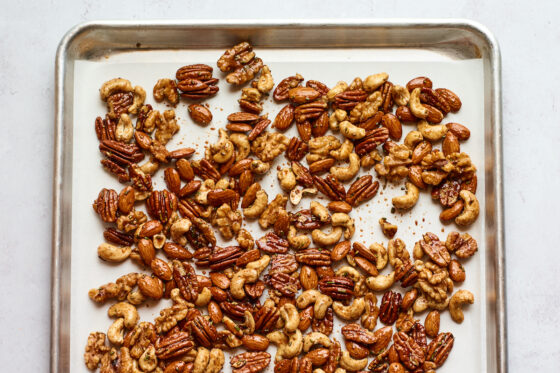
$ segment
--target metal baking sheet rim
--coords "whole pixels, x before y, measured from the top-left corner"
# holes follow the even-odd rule
[[[72,142],[71,120],[66,118],[72,109],[71,94],[68,87],[72,82],[72,67],[69,63],[81,53],[82,57],[90,51],[89,39],[79,41],[81,36],[93,31],[150,30],[153,38],[158,30],[186,30],[207,29],[240,31],[271,29],[286,31],[295,28],[305,28],[325,33],[334,30],[343,32],[366,28],[372,31],[383,31],[380,42],[362,41],[353,46],[372,47],[415,47],[452,50],[455,42],[474,49],[468,51],[485,60],[485,71],[488,75],[486,91],[490,94],[486,99],[490,124],[486,137],[491,139],[491,159],[486,161],[485,170],[491,188],[485,187],[494,203],[488,203],[485,213],[493,225],[486,236],[495,252],[488,262],[494,269],[494,287],[489,289],[487,300],[492,297],[494,302],[490,314],[494,316],[495,325],[486,328],[493,331],[489,345],[495,347],[488,355],[489,360],[495,356],[495,372],[507,372],[507,347],[505,301],[505,267],[504,252],[502,144],[501,89],[501,60],[498,44],[494,36],[481,24],[465,19],[388,19],[383,20],[263,20],[131,21],[95,21],[80,24],[68,31],[61,41],[57,50],[55,66],[55,131],[53,193],[53,210],[51,296],[51,347],[50,372],[62,372],[69,359],[69,326],[70,286],[64,280],[69,278],[70,258],[62,256],[65,243],[70,241],[70,217],[63,214],[65,206],[64,193],[71,195],[71,183],[65,183],[72,171],[72,159],[65,150]],[[411,44],[407,44],[406,31],[420,30],[435,33],[444,29],[454,30],[476,39],[478,45],[471,40],[437,42],[441,34],[432,40],[416,40]],[[117,45],[105,45],[104,49],[119,50]],[[306,42],[303,37],[298,42]],[[129,44],[126,49],[134,49]],[[178,41],[176,48],[181,48]],[[346,46],[341,42],[340,47]]]

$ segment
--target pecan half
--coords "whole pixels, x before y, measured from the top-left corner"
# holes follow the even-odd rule
[[[133,163],[137,163],[144,159],[145,156],[141,149],[138,145],[134,144],[127,144],[120,142],[112,140],[102,140],[99,146],[101,153],[105,155],[109,159],[122,166],[127,166]]]
[[[240,247],[236,246],[231,246],[223,248],[216,247],[213,253],[209,256],[210,269],[214,271],[221,271],[227,268],[232,267],[235,265],[238,259],[243,253]]]
[[[205,317],[201,315],[195,317],[191,324],[191,329],[193,336],[198,343],[203,346],[207,348],[211,348],[215,344],[218,339],[218,334],[216,329],[213,324]]]
[[[268,352],[246,352],[235,356],[231,359],[230,363],[233,369],[232,371],[235,373],[257,373],[263,370],[270,364],[271,356]]]
[[[419,322],[415,322],[412,327],[412,328],[409,333],[410,335],[417,344],[425,351],[427,351],[427,346],[428,348],[427,341],[425,327]]]
[[[226,301],[220,303],[220,307],[224,313],[236,320],[244,320],[245,311],[253,312],[253,307],[250,303],[244,302],[242,303],[238,302],[234,302]]]
[[[271,261],[270,266],[269,273],[279,272],[280,273],[285,273],[290,274],[294,272],[298,269],[298,264],[293,254],[280,254],[278,255],[274,255]]]
[[[128,234],[117,230],[113,228],[107,228],[103,234],[104,238],[108,241],[119,245],[128,246],[132,245],[134,242],[134,238],[132,234]]]
[[[423,235],[423,240],[419,242],[421,248],[435,263],[441,267],[445,267],[450,263],[451,259],[449,252],[443,242],[434,234],[429,232]]]
[[[362,157],[376,149],[380,145],[384,144],[388,140],[389,136],[389,130],[385,127],[379,127],[367,132],[365,137],[355,142],[355,150],[356,154]]]
[[[437,367],[440,367],[446,360],[453,346],[454,342],[454,337],[452,333],[440,333],[437,337],[432,340],[427,349],[427,360],[435,363]]]
[[[415,268],[413,264],[409,261],[408,261],[396,267],[395,274],[395,281],[400,281],[403,288],[405,288],[413,285],[417,282],[418,278],[418,273]]]
[[[310,172],[306,167],[295,161],[292,161],[291,164],[292,170],[295,174],[297,183],[298,183],[305,187],[310,187],[313,185],[314,181],[313,182],[313,177]]]
[[[310,249],[306,249],[300,251],[295,254],[297,262],[303,264],[311,266],[331,266],[331,260],[329,251],[312,248]]]
[[[109,116],[105,116],[107,117],[103,120],[101,117],[97,117],[95,121],[95,130],[97,137],[99,141],[110,140],[115,140],[116,122],[112,120]]]
[[[156,350],[156,356],[161,360],[165,360],[179,357],[187,353],[194,348],[194,343],[189,333],[181,331],[177,332],[164,337],[160,337],[156,342],[155,346]]]
[[[257,310],[253,315],[255,323],[255,330],[265,332],[272,331],[275,327],[280,315],[278,308],[272,307],[263,306]]]
[[[311,213],[311,210],[307,209],[304,209],[290,215],[290,223],[294,225],[297,229],[304,230],[311,230],[319,228],[325,224],[330,223],[330,219],[328,222],[321,222],[320,219]]]
[[[166,190],[160,191],[153,191],[150,196],[146,201],[146,206],[148,214],[154,219],[159,219],[162,223],[166,223],[170,219],[172,215],[177,209],[178,205],[178,201],[176,195]]]
[[[448,236],[445,244],[447,248],[450,252],[454,252],[456,256],[462,259],[468,258],[475,254],[478,249],[477,241],[467,233],[461,234],[458,232],[451,232]]]
[[[414,370],[422,366],[425,360],[424,352],[420,346],[410,337],[403,332],[399,332],[393,335],[394,347],[398,354],[399,358],[403,365],[409,369]]]
[[[341,300],[348,300],[354,296],[354,281],[348,278],[341,276],[329,276],[319,281],[318,285],[320,292],[329,296],[334,299]]]
[[[311,326],[314,332],[319,332],[328,336],[332,333],[333,329],[333,312],[332,307],[329,307],[326,312],[325,317],[321,319],[314,318]]]
[[[308,150],[308,145],[296,137],[292,137],[290,141],[286,150],[286,157],[291,161],[299,161],[307,154]]]
[[[289,244],[287,240],[278,236],[274,233],[270,232],[258,240],[256,242],[258,248],[268,253],[286,253],[289,247]]]
[[[344,326],[341,330],[342,334],[346,340],[356,342],[361,344],[370,345],[376,342],[376,339],[373,333],[359,326],[358,324],[352,323],[353,324],[348,324]]]
[[[116,176],[117,176],[119,182],[124,183],[130,181],[130,177],[126,169],[111,160],[107,159],[104,159],[100,161],[100,162],[104,168],[106,170]]]
[[[366,92],[360,89],[355,90],[350,90],[337,94],[334,98],[334,107],[348,111],[352,110],[358,103],[366,101],[367,97],[368,96]]]
[[[373,182],[373,177],[370,175],[364,175],[355,181],[350,187],[347,192],[345,200],[347,203],[355,207],[364,202],[374,197],[379,187],[379,182],[377,181]]]
[[[314,175],[313,180],[314,184],[318,191],[319,191],[333,201],[344,201],[347,197],[347,193],[344,187],[332,174],[328,174],[323,180],[318,176]]]
[[[276,101],[283,101],[288,99],[289,95],[289,90],[298,86],[303,81],[303,77],[298,74],[295,76],[291,76],[282,80],[277,86],[273,92],[273,96]]]
[[[181,96],[189,99],[198,100],[214,95],[219,91],[219,87],[216,86],[218,79],[212,77],[213,68],[204,64],[196,64],[181,67],[176,73],[176,77],[178,81],[177,88],[182,92]]]
[[[443,114],[447,114],[451,111],[451,107],[447,101],[440,93],[433,89],[428,87],[422,87],[421,90],[420,99],[422,103],[430,105],[440,110]]]
[[[275,272],[276,273],[269,274],[264,277],[265,283],[272,288],[278,291],[283,295],[289,297],[294,297],[297,292],[301,287],[299,280],[285,273]]]
[[[97,199],[93,203],[93,207],[94,211],[98,214],[103,221],[108,222],[115,222],[117,218],[118,202],[118,195],[116,191],[112,189],[103,188],[100,192]]]
[[[191,302],[195,302],[198,296],[199,287],[198,284],[197,276],[193,268],[189,264],[183,263],[177,260],[173,260],[172,264],[173,268],[173,278],[176,284],[179,289],[181,294],[186,301]]]
[[[393,324],[397,320],[400,308],[402,302],[402,298],[401,294],[391,291],[387,291],[383,296],[381,302],[379,314],[379,318],[384,324],[389,325]]]

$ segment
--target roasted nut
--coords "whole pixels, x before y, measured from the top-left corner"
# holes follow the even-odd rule
[[[461,307],[462,305],[467,303],[472,304],[474,303],[474,295],[470,291],[466,290],[459,290],[452,296],[449,302],[449,309],[451,317],[455,322],[460,323],[464,320],[464,316]]]
[[[399,358],[403,365],[409,369],[413,370],[421,367],[425,360],[424,352],[420,346],[410,337],[403,332],[399,332],[393,335],[394,344],[393,346],[398,354]]]
[[[311,267],[306,265],[302,266],[302,267],[300,271],[299,279],[302,286],[304,290],[316,289],[318,284],[318,279],[316,271]]]
[[[400,209],[409,209],[413,207],[417,202],[419,198],[419,191],[417,187],[413,183],[407,182],[406,185],[406,193],[404,196],[400,196],[392,198],[392,203],[395,208]]]
[[[107,189],[103,188],[100,192],[97,199],[94,201],[93,206],[94,211],[100,216],[103,221],[108,222],[115,222],[117,218],[118,200],[118,196],[116,191],[112,189]]]
[[[380,309],[379,318],[384,324],[389,325],[393,324],[397,319],[400,308],[402,301],[402,296],[398,293],[392,292],[394,291],[390,291],[385,293],[383,297],[381,302]]]
[[[471,192],[467,190],[463,190],[459,193],[464,204],[463,211],[455,219],[455,224],[462,226],[467,226],[473,223],[477,218],[480,210],[478,201],[475,195]]]
[[[440,315],[439,311],[435,310],[434,310],[430,312],[429,312],[424,322],[425,330],[426,335],[432,338],[434,338],[438,335],[439,331],[440,321]]]
[[[462,234],[455,232],[451,232],[448,236],[445,244],[447,248],[450,252],[454,252],[457,257],[464,259],[471,257],[478,250],[478,246],[476,240],[466,233]]]
[[[465,280],[466,276],[465,270],[463,267],[457,260],[453,259],[450,263],[448,267],[449,277],[455,282],[462,282]]]
[[[196,104],[192,104],[188,106],[188,111],[189,115],[194,122],[198,124],[205,125],[209,124],[212,120],[213,117],[211,111],[206,107],[202,105]]]
[[[440,367],[444,363],[448,356],[453,346],[454,340],[454,336],[450,333],[440,333],[429,345],[426,352],[427,360],[435,363],[436,367]]]
[[[99,245],[97,250],[99,258],[106,261],[111,262],[121,262],[125,260],[130,256],[131,252],[131,248],[127,246],[122,247],[118,247],[107,243],[102,243],[104,244]]]
[[[393,113],[387,113],[383,115],[381,121],[383,126],[387,128],[389,133],[389,137],[394,140],[399,140],[402,136],[402,126],[398,118]]]
[[[179,96],[177,91],[177,87],[175,81],[171,79],[159,79],[153,89],[153,93],[154,99],[158,102],[162,102],[165,98],[170,104],[175,105],[179,102]]]
[[[393,238],[395,235],[397,231],[398,227],[394,224],[389,223],[386,218],[381,218],[379,221],[382,231],[385,236],[389,238]]]
[[[458,123],[455,123],[451,122],[446,124],[447,129],[448,127],[448,132],[453,133],[460,141],[464,141],[469,139],[470,135],[470,130],[466,127],[465,126]]]

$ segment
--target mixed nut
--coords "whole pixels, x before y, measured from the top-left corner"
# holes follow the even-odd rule
[[[470,138],[469,129],[458,123],[440,124],[448,113],[461,109],[460,97],[446,88],[435,88],[428,77],[416,77],[403,86],[393,84],[385,72],[328,87],[317,80],[306,81],[299,74],[283,79],[275,88],[271,69],[258,58],[249,43],[243,42],[227,50],[217,63],[228,83],[238,86],[251,82],[239,98],[240,112],[229,114],[216,142],[208,146],[202,158],[194,159],[194,148],[166,149],[167,142],[180,130],[173,110],[160,112],[147,103],[144,89],[122,78],[111,79],[100,88],[101,99],[107,103],[109,114],[94,121],[104,168],[126,185],[121,191],[103,188],[92,206],[107,227],[97,255],[107,262],[121,262],[130,259],[149,272],[132,272],[88,292],[95,303],[112,302],[107,315],[115,320],[106,333],[90,333],[84,357],[87,368],[107,372],[218,373],[225,364],[224,350],[246,349],[230,359],[233,373],[257,373],[270,366],[271,356],[267,351],[270,344],[276,345],[274,373],[303,372],[327,373],[360,372],[433,372],[446,361],[455,341],[452,333],[440,331],[440,313],[448,308],[452,319],[460,324],[464,318],[462,307],[475,301],[470,291],[453,289],[467,276],[461,262],[477,252],[477,241],[467,233],[451,232],[444,241],[432,233],[424,233],[410,254],[402,240],[395,237],[399,228],[382,217],[379,222],[389,244],[352,242],[357,227],[351,211],[375,197],[382,181],[400,182],[405,179],[405,194],[391,199],[395,209],[410,210],[418,203],[422,190],[431,189],[431,196],[443,206],[440,219],[468,227],[479,217],[476,170],[467,154],[460,152],[460,142]],[[179,68],[175,79],[161,78],[153,88],[154,101],[177,105],[181,98],[189,100],[188,113],[195,124],[207,125],[214,119],[209,107],[198,102],[216,95],[219,90],[212,66],[197,64]],[[270,196],[259,182],[283,154],[290,166],[277,169],[277,178],[283,193]],[[141,321],[136,307],[149,300],[171,299],[153,322]],[[285,104],[273,121],[263,114],[262,102],[271,92],[275,102]],[[166,189],[155,191],[151,178],[162,166]],[[264,233],[259,239],[243,227],[244,221],[256,220]],[[335,315],[347,324],[341,329],[343,342],[331,337]],[[320,193],[330,201],[326,206],[316,198],[305,208],[298,207],[304,195],[314,196]],[[402,144],[403,122],[416,123],[417,129],[405,135]],[[299,136],[289,138],[283,133],[295,123]],[[216,233],[225,241],[236,240],[236,244],[219,248]],[[415,317],[429,309],[424,324]],[[196,272],[195,268],[209,271],[208,276]],[[397,283],[405,293],[394,290]],[[442,150],[434,148],[442,140]],[[376,178],[366,170],[373,168]],[[378,320],[385,325],[376,329]]]

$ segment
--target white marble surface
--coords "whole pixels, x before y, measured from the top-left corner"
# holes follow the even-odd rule
[[[2,0],[0,16],[0,109],[4,139],[0,152],[3,187],[0,199],[2,210],[0,217],[1,252],[0,277],[0,352],[1,372],[42,372],[48,370],[49,354],[51,214],[54,89],[54,57],[58,41],[70,27],[82,21],[99,19],[180,18],[266,18],[463,17],[481,22],[494,32],[501,45],[503,69],[503,107],[506,226],[506,246],[509,367],[511,372],[526,372],[528,367],[541,372],[560,372],[560,351],[558,341],[560,300],[557,294],[559,251],[558,214],[560,202],[556,195],[560,178],[560,127],[558,123],[558,84],[560,72],[558,68],[560,33],[557,23],[560,5],[557,1],[509,2],[481,0],[454,2],[432,1],[352,1],[351,6],[339,1],[278,2],[264,6],[259,1],[107,1],[100,4],[91,0],[29,1],[18,2]]]

